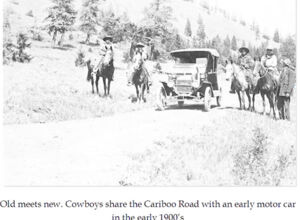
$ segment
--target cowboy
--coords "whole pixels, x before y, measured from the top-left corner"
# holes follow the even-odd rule
[[[296,79],[296,77],[294,69],[291,65],[291,63],[290,59],[284,59],[282,62],[283,65],[283,69],[281,74],[279,78],[279,82],[278,95],[277,93],[278,98],[277,105],[280,119],[285,119],[290,120],[290,97],[292,94]]]
[[[242,71],[244,71],[246,78],[247,82],[249,79],[252,82],[253,75],[252,77],[252,69],[254,65],[254,62],[252,58],[249,53],[249,49],[245,47],[241,47],[239,50],[240,54],[241,54],[239,58],[238,59],[238,63]],[[231,83],[231,89],[230,93],[235,93],[233,83]]]
[[[271,74],[275,80],[275,83],[278,83],[279,77],[280,76],[278,71],[277,68],[277,58],[275,54],[274,53],[273,46],[272,48],[269,44],[268,47],[266,49],[266,53],[261,59],[261,63],[263,67],[264,67],[267,72],[271,73]]]
[[[98,64],[94,67],[93,72],[95,73],[99,70],[101,70],[104,58],[106,54],[107,50],[111,49],[113,52],[113,46],[112,41],[113,43],[113,38],[110,36],[105,36],[103,39],[104,43],[101,47],[99,53],[100,56],[98,58],[96,62]]]
[[[128,85],[131,85],[133,83],[132,80],[134,75],[136,71],[140,70],[142,68],[146,69],[144,65],[144,64],[148,57],[146,53],[144,52],[143,48],[145,47],[144,44],[140,43],[137,43],[136,45],[136,49],[135,54],[132,61],[133,61],[133,66],[130,77],[129,77],[128,81]],[[147,75],[149,80],[149,84],[151,84],[150,76],[148,71],[147,70],[145,71]]]

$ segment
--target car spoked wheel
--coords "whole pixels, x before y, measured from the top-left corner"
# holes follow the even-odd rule
[[[162,86],[158,89],[157,94],[156,104],[157,110],[164,111],[167,106],[166,97],[167,99],[166,92],[163,86]]]
[[[220,107],[222,104],[222,90],[220,87],[220,95],[216,97],[217,106]]]
[[[209,111],[211,107],[212,94],[211,89],[208,85],[205,90],[204,99],[204,109],[205,111]]]

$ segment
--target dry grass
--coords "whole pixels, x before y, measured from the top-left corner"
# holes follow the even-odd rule
[[[111,89],[112,98],[98,97],[100,96],[91,93],[91,85],[86,80],[87,71],[85,67],[75,67],[74,63],[79,48],[83,45],[71,45],[64,50],[48,48],[46,42],[35,42],[29,52],[35,57],[30,64],[23,64],[15,63],[9,66],[4,66],[4,124],[27,123],[38,123],[95,117],[100,117],[117,113],[131,111],[152,106],[150,96],[148,104],[131,104],[129,97],[134,95],[134,87],[126,87],[126,72],[125,65],[118,61],[121,65],[116,67],[115,76],[115,81],[112,82]],[[101,78],[99,82],[100,93],[103,94],[103,84]]]
[[[295,186],[296,182],[296,155],[295,151],[296,143],[296,124],[285,121],[275,121],[267,117],[247,112],[237,112],[237,110],[222,110],[227,112],[225,117],[220,117],[212,120],[210,124],[196,126],[192,129],[188,126],[180,128],[180,133],[185,135],[171,135],[163,139],[155,141],[147,150],[141,153],[137,153],[129,156],[131,162],[128,166],[127,173],[121,178],[120,185],[142,185],[144,186],[155,185],[163,186],[168,185],[185,186],[189,185],[200,186]]]

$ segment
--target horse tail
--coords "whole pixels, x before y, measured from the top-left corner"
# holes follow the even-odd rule
[[[90,81],[92,78],[92,70],[93,72],[91,65],[90,66],[91,61],[89,59],[87,62],[88,73],[87,74],[87,81]]]

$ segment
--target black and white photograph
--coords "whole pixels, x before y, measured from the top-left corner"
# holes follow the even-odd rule
[[[11,187],[133,187],[139,186],[154,187],[297,187],[297,143],[296,22],[296,0],[80,0],[3,0],[3,56],[2,60],[3,80],[3,185]]]

